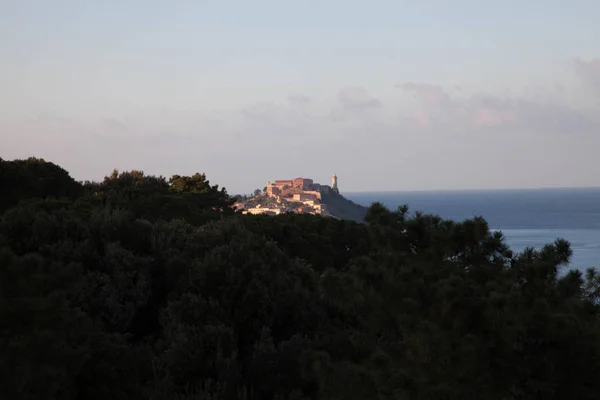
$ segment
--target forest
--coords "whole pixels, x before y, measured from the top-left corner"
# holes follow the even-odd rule
[[[232,207],[236,199],[200,173],[190,176],[156,177],[139,171],[113,172],[100,182],[76,182],[65,169],[39,158],[9,161],[0,159],[0,388],[3,399],[301,400],[550,399],[598,399],[600,395],[600,275],[594,268],[584,272],[569,270],[570,244],[560,238],[542,248],[515,253],[506,244],[501,233],[491,231],[483,217],[454,222],[403,207],[392,211],[375,202],[362,223],[312,215],[287,214],[278,216],[242,215]]]

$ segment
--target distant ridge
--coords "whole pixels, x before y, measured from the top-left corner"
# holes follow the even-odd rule
[[[357,222],[364,222],[365,217],[367,212],[367,208],[356,203],[346,198],[342,195],[334,191],[330,191],[327,193],[323,193],[322,198],[323,203],[326,207],[328,212],[331,216],[346,220],[349,220]]]

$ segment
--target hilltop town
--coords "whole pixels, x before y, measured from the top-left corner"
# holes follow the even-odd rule
[[[238,210],[242,210],[242,213],[276,215],[289,212],[303,214],[314,214],[362,222],[366,209],[344,198],[339,193],[337,176],[333,174],[331,181],[331,186],[319,184],[308,178],[297,178],[289,180],[277,180],[273,182],[268,182],[262,191],[257,191],[253,197],[240,199],[235,205]]]
[[[333,175],[331,186],[322,185],[306,178],[298,178],[291,180],[277,180],[272,183],[268,181],[262,193],[256,195],[248,199],[240,201],[236,205],[237,209],[242,209],[243,213],[275,215],[286,212],[305,213],[312,214],[329,215],[326,205],[322,202],[324,193],[338,192],[337,185],[337,176]]]

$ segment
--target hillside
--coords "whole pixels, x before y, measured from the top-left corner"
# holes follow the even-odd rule
[[[337,192],[329,191],[322,193],[322,203],[326,205],[326,209],[331,216],[346,220],[358,222],[363,222],[368,209],[347,199]]]
[[[251,197],[240,200],[236,203],[236,207],[247,211],[252,214],[259,214],[276,215],[283,213],[313,214],[327,216],[349,221],[358,222],[363,222],[367,212],[367,208],[357,204],[347,199],[337,192],[326,186],[321,188],[320,192],[320,198],[308,202],[296,201],[291,197],[271,196],[265,193],[258,194]],[[301,189],[296,192],[302,193]]]

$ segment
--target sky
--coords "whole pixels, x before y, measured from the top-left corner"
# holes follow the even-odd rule
[[[137,169],[156,175],[206,173],[209,180],[233,193],[248,193],[270,181],[304,176],[326,184],[335,172],[341,192],[600,186],[600,39],[600,1],[584,0],[478,0],[286,0],[163,0],[0,0],[0,157],[8,160],[36,156],[59,164],[78,180],[99,180],[112,171]]]

